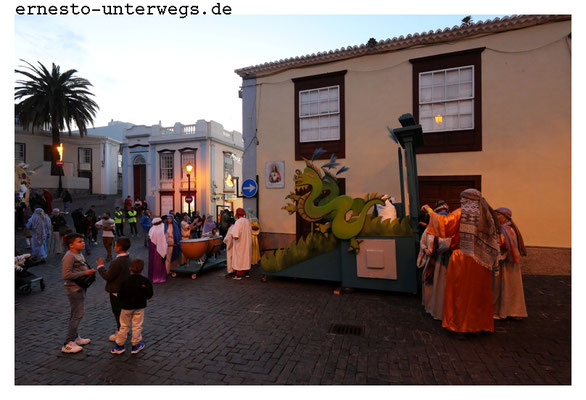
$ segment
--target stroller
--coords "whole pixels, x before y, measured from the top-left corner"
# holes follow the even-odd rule
[[[45,284],[43,278],[39,277],[28,271],[28,268],[41,263],[30,258],[30,254],[15,255],[15,288],[23,294],[30,294],[32,291],[32,287],[33,283],[38,283],[42,292],[45,288]]]

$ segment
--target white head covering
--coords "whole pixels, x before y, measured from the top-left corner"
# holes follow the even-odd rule
[[[150,229],[148,234],[151,241],[156,247],[157,252],[161,257],[165,257],[167,252],[167,244],[165,236],[164,228],[164,224],[158,222],[162,222],[160,218],[154,218],[152,221],[153,225]],[[157,225],[155,224],[160,223]]]

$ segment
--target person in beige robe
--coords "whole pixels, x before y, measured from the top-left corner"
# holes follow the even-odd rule
[[[527,255],[521,234],[512,220],[512,213],[510,209],[502,207],[495,210],[501,225],[501,231],[500,240],[502,253],[498,273],[493,274],[493,314],[495,319],[503,319],[508,317],[519,318],[524,318],[528,316],[523,290],[522,275],[520,264],[520,257]]]
[[[232,257],[231,264],[236,273],[233,279],[239,280],[243,277],[248,277],[251,268],[252,250],[252,230],[250,221],[245,217],[246,213],[244,209],[238,208],[235,215],[236,221],[231,232],[231,236],[233,240]]]

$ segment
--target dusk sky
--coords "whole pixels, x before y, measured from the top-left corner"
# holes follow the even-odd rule
[[[223,124],[226,129],[242,131],[241,101],[238,97],[238,90],[242,82],[235,69],[277,60],[366,43],[371,37],[380,40],[459,25],[467,14],[433,15],[241,15],[239,10],[250,11],[249,2],[244,10],[241,1],[232,1],[233,16],[190,15],[184,18],[178,16],[114,16],[108,15],[68,16],[16,16],[14,20],[14,69],[24,65],[20,59],[34,64],[39,61],[49,68],[53,62],[60,66],[62,71],[73,69],[92,83],[96,101],[100,107],[94,126],[105,126],[111,119],[143,125],[162,124],[169,127],[178,122],[191,125],[199,119],[214,120]],[[480,15],[471,13],[474,22],[501,17],[505,14]],[[388,5],[380,10],[388,12]],[[191,1],[187,4],[205,4]],[[206,7],[199,5],[200,12]],[[96,1],[87,4],[102,4]]]

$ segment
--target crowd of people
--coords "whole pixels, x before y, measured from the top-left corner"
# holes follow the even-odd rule
[[[98,274],[105,280],[105,289],[109,296],[111,309],[116,323],[116,330],[108,339],[114,343],[112,354],[121,354],[125,352],[125,343],[132,329],[131,353],[136,354],[145,347],[142,337],[142,329],[147,301],[153,296],[153,283],[165,283],[173,267],[190,261],[183,257],[180,248],[180,240],[224,234],[228,257],[227,277],[239,280],[249,275],[252,250],[252,230],[245,211],[240,208],[236,210],[235,219],[230,210],[223,211],[219,223],[215,222],[212,215],[200,217],[197,211],[191,216],[171,211],[165,215],[153,218],[145,202],[138,200],[133,203],[126,199],[123,210],[116,206],[113,219],[109,212],[98,218],[93,204],[85,213],[80,207],[71,212],[75,233],[68,229],[62,214],[57,208],[53,210],[50,217],[39,207],[26,225],[33,233],[31,241],[33,252],[46,257],[47,240],[62,240],[66,252],[62,260],[62,277],[71,309],[66,337],[61,350],[65,353],[77,353],[92,340],[80,336],[78,332],[79,324],[84,314],[86,287],[76,281],[81,277]],[[148,270],[147,277],[141,275],[146,262],[139,258],[131,259],[129,252],[131,241],[129,237],[124,236],[125,224],[130,226],[130,236],[138,237],[135,226],[139,220],[144,237],[143,245],[148,247]],[[97,244],[98,231],[102,232],[105,259],[99,256],[95,270],[88,265],[83,254],[90,255],[92,247]]]
[[[520,265],[520,257],[527,254],[521,234],[512,219],[512,210],[502,207],[493,210],[477,189],[467,189],[460,194],[460,207],[449,214],[448,205],[443,201],[438,201],[433,209],[428,204],[421,207],[430,217],[421,236],[420,251],[417,262],[418,267],[422,269],[422,302],[425,309],[433,318],[442,321],[442,326],[451,331],[463,333],[468,332],[494,331],[494,319],[523,318],[528,316],[525,303]]]
[[[32,216],[23,225],[32,256],[44,260],[50,255],[66,252],[62,262],[65,291],[71,306],[68,331],[62,352],[79,352],[91,340],[81,338],[76,331],[84,312],[85,289],[74,282],[80,276],[98,273],[106,282],[105,290],[109,293],[111,307],[116,323],[116,331],[108,338],[116,344],[111,353],[121,354],[132,324],[132,353],[143,350],[141,330],[146,302],[153,294],[152,283],[165,283],[173,267],[190,262],[181,252],[180,242],[187,239],[221,235],[226,249],[227,265],[226,277],[236,280],[248,277],[252,265],[258,263],[258,223],[248,220],[245,209],[239,208],[234,212],[223,210],[217,223],[212,215],[202,216],[196,211],[191,215],[172,211],[154,219],[145,201],[125,199],[124,208],[116,207],[112,215],[106,212],[98,218],[94,205],[85,211],[77,207],[71,214],[75,232],[68,228],[64,212],[52,207],[52,196],[43,196],[44,204],[40,204],[40,197],[36,194],[31,197]],[[441,320],[444,328],[456,332],[494,332],[494,319],[527,317],[519,259],[526,254],[522,236],[512,218],[512,210],[502,207],[493,210],[477,189],[467,189],[460,194],[460,207],[450,213],[448,204],[440,199],[433,208],[425,204],[421,209],[429,218],[423,225],[417,266],[421,269],[422,303],[425,309],[434,319]],[[128,252],[132,242],[124,234],[127,223],[131,237],[138,237],[137,223],[141,226],[144,246],[148,248],[148,278],[141,275],[145,262],[140,259],[131,260]],[[82,253],[90,255],[101,230],[106,259],[99,257],[96,270],[88,266]],[[25,215],[25,207],[16,211]]]

